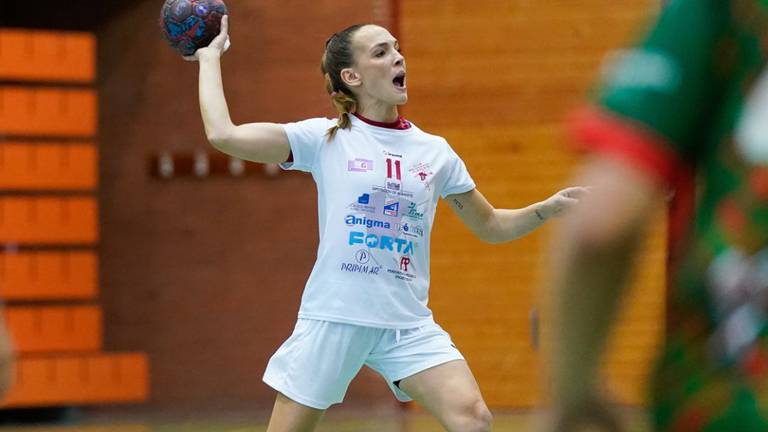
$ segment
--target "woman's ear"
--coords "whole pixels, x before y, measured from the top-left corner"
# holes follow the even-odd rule
[[[344,68],[340,73],[341,78],[344,83],[350,88],[362,86],[362,81],[360,75],[351,68]]]

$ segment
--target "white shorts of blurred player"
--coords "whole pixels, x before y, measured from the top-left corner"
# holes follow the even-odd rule
[[[309,407],[323,410],[334,404],[342,402],[351,381],[365,365],[382,375],[399,401],[406,402],[412,400],[395,383],[422,371],[453,360],[465,360],[448,335],[438,324],[434,323],[411,329],[383,329],[317,320],[299,319],[292,334],[270,359],[263,378],[264,382],[290,399]]]

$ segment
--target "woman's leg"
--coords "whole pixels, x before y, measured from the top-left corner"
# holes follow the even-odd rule
[[[480,393],[479,387],[466,362],[462,360],[454,360],[428,369],[401,380],[399,388],[432,413],[449,432],[490,432],[492,416],[485,403]]]
[[[315,320],[299,319],[293,333],[271,358],[263,377],[263,381],[278,392],[272,415],[268,427],[267,432],[308,432],[313,431],[327,408],[342,401],[351,381],[358,373],[375,344],[381,337],[382,330],[346,324]]]
[[[267,430],[267,432],[313,432],[325,411],[308,407],[290,399],[278,392]]]

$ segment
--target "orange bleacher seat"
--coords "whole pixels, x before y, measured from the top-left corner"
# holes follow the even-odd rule
[[[95,79],[96,61],[96,39],[93,34],[76,32],[66,32],[14,29],[0,29],[0,79],[27,81],[45,81],[90,82]]]
[[[22,300],[26,301],[35,300],[85,300],[95,298],[97,291],[97,258],[96,253],[91,251],[75,252],[26,252],[15,254],[6,253],[0,255],[0,299],[7,301]]]
[[[62,136],[89,137],[95,135],[97,126],[97,100],[95,91],[88,89],[62,89],[13,87],[5,86],[0,88],[0,134],[30,136]]]
[[[137,353],[127,354],[99,354],[64,356],[37,358],[23,358],[17,361],[15,382],[6,398],[0,404],[0,408],[112,403],[117,402],[138,402],[146,400],[148,393],[148,367],[146,355]]]
[[[99,306],[12,306],[5,309],[5,318],[12,337],[17,354],[22,356],[35,353],[57,353],[94,352],[102,349],[102,314]]]
[[[56,197],[13,198],[0,198],[0,243],[39,244],[87,244],[96,243],[98,234],[97,223],[97,208],[96,199],[91,197],[72,197],[64,198]]]
[[[77,190],[94,189],[97,184],[97,149],[94,144],[86,143],[58,144],[37,144],[14,142],[0,144],[0,189],[25,190]]]

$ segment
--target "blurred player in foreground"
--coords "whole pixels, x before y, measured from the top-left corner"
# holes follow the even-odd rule
[[[695,214],[677,212],[670,221],[676,239],[668,308],[667,334],[652,377],[649,406],[654,431],[768,431],[768,213],[768,74],[765,69],[768,29],[768,2],[753,0],[671,0],[643,41],[631,50],[615,55],[593,105],[576,115],[574,128],[579,143],[592,153],[575,182],[592,186],[592,192],[562,225],[553,245],[554,268],[550,287],[557,307],[552,367],[554,411],[549,431],[573,431],[589,423],[605,430],[620,430],[620,425],[601,398],[597,384],[599,360],[629,274],[633,256],[650,219],[670,190],[677,190],[680,202],[695,202]],[[684,193],[696,183],[696,196]]]

